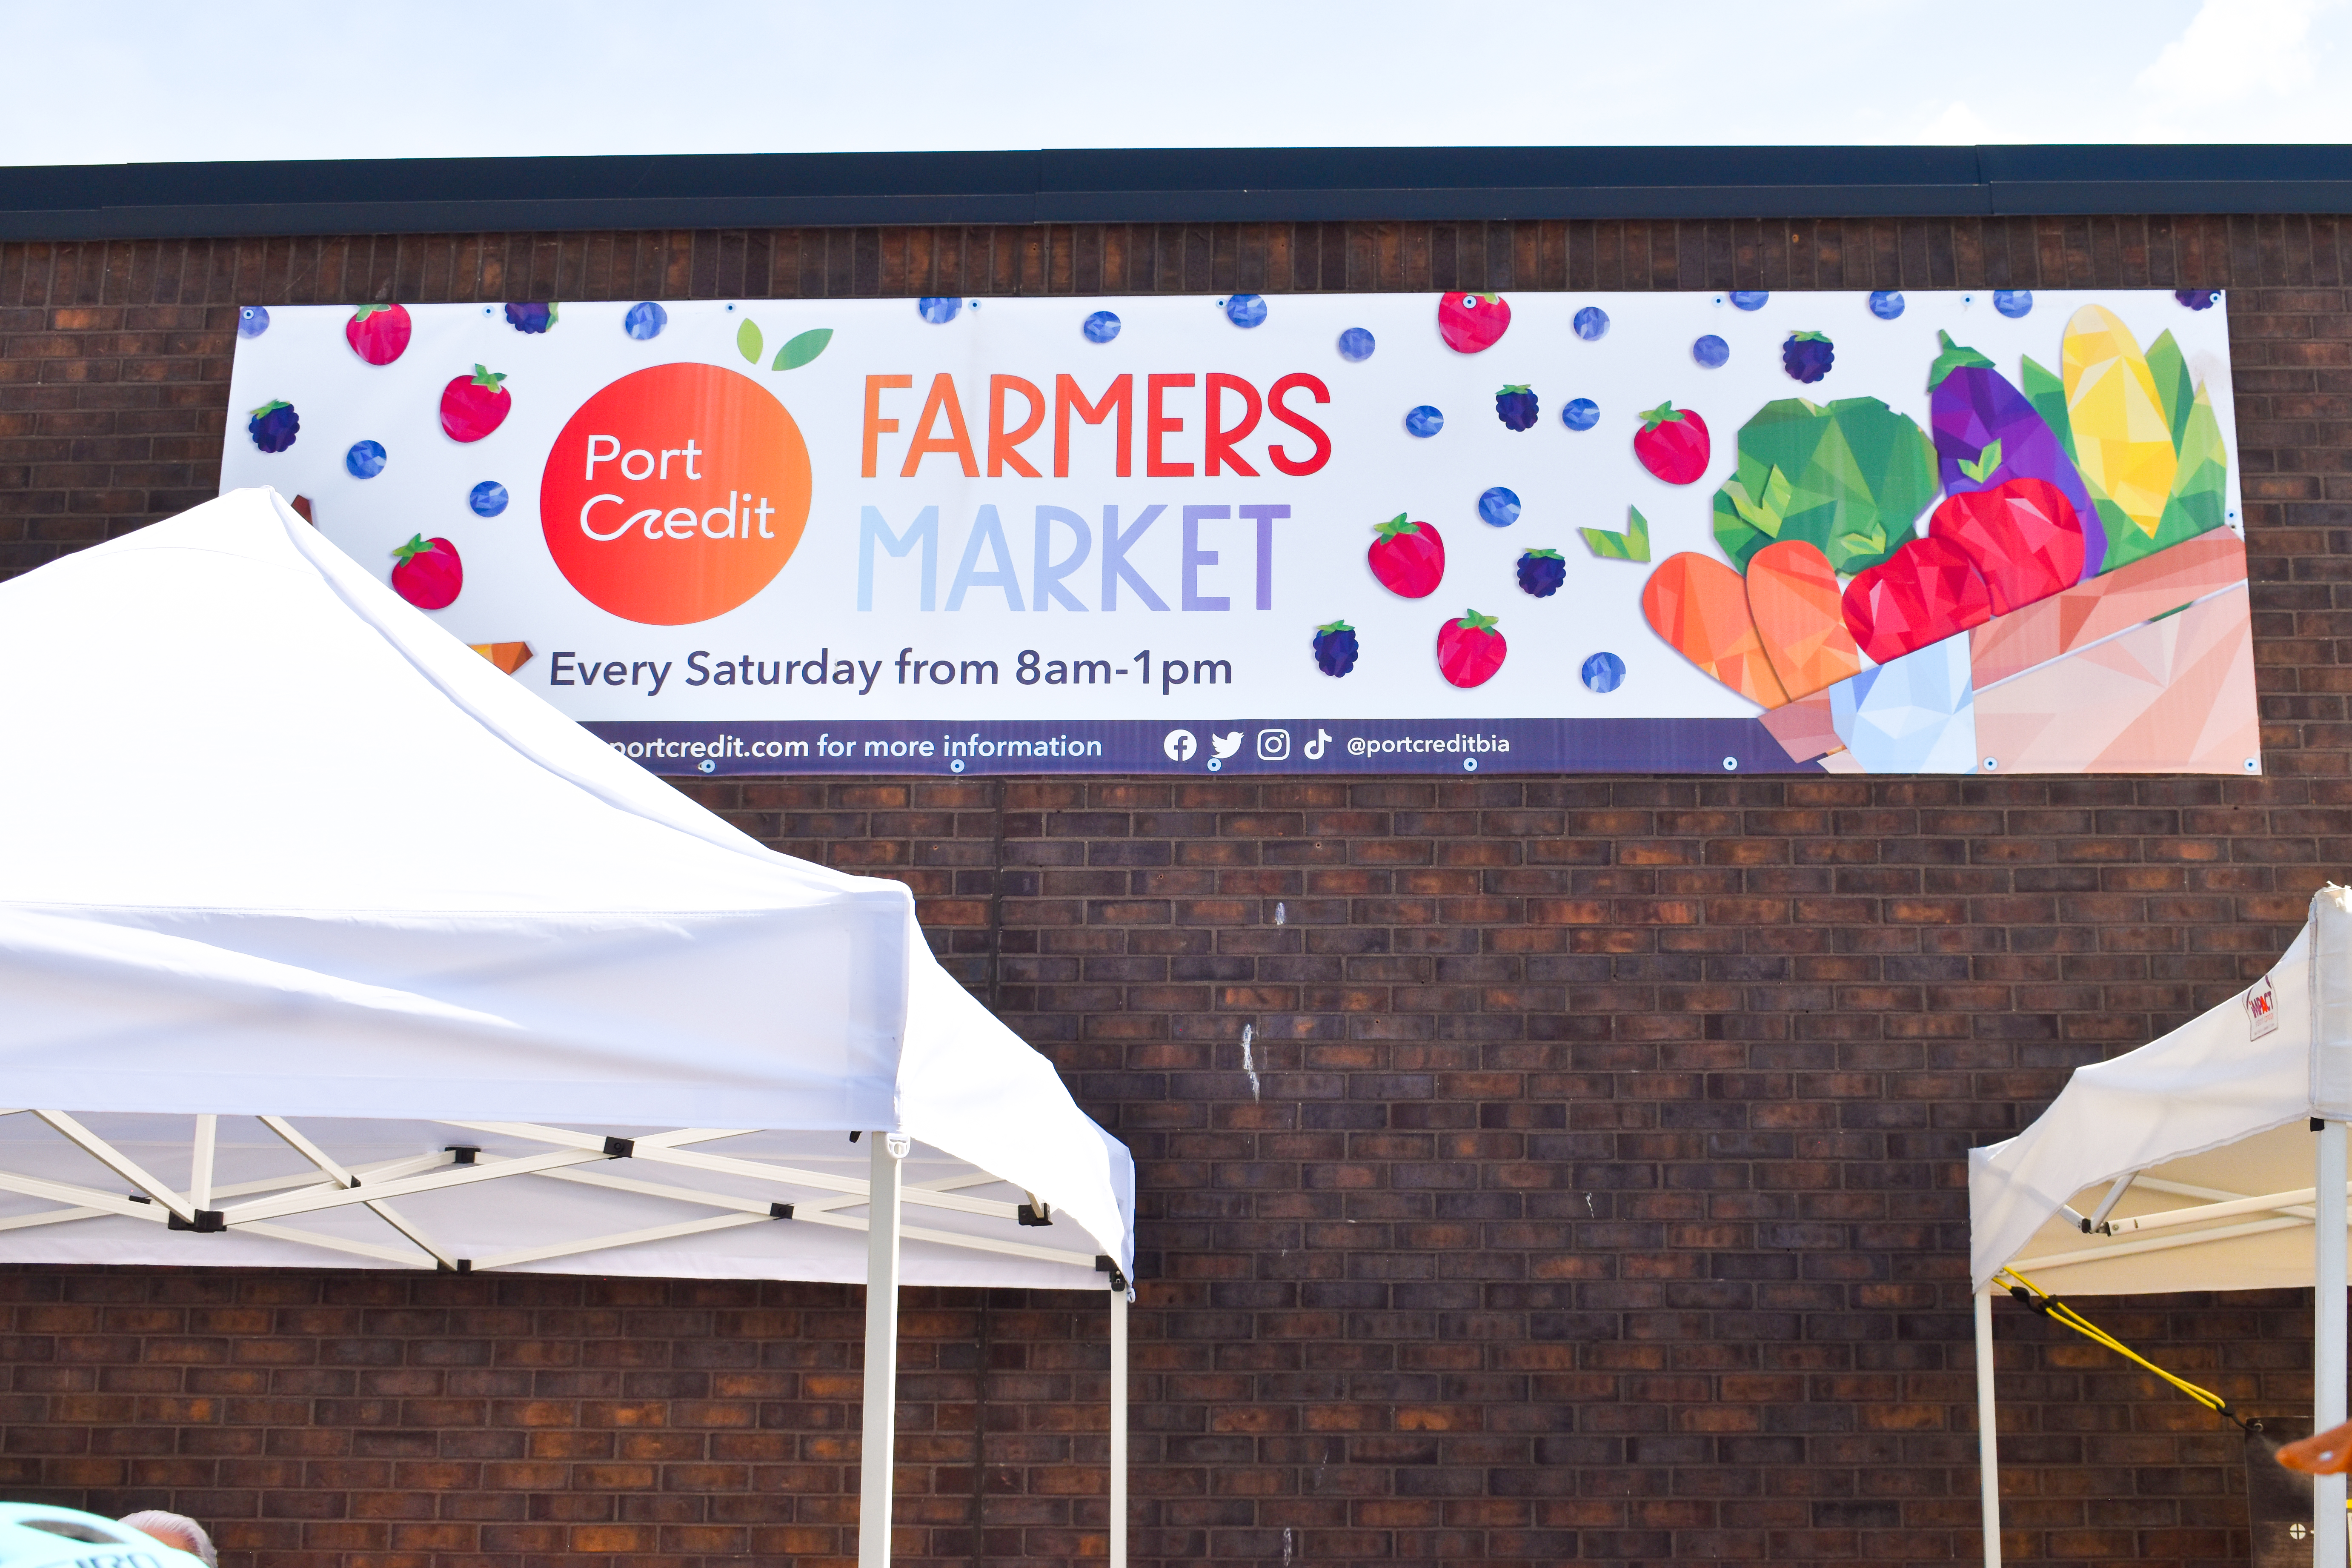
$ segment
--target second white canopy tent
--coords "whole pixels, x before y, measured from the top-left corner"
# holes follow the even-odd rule
[[[2000,1563],[1992,1307],[2015,1277],[2059,1297],[2314,1287],[2315,1431],[2347,1420],[2347,1121],[2352,1121],[2352,892],[2331,885],[2313,897],[2307,923],[2261,982],[2163,1037],[2123,1056],[2078,1069],[2053,1105],[2017,1138],[1971,1152],[1969,1180],[1985,1563]],[[2315,1563],[2347,1561],[2344,1476],[2319,1477],[2312,1528]]]

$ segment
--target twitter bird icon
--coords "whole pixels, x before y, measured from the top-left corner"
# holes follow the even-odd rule
[[[1213,757],[1220,761],[1231,759],[1240,750],[1244,738],[1244,731],[1237,729],[1228,733],[1221,735],[1212,733],[1211,740]]]

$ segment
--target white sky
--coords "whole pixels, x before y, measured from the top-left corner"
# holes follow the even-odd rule
[[[139,0],[101,7],[13,4],[1,12],[15,68],[0,101],[0,163],[355,157],[1149,146],[1841,143],[2352,141],[2352,94],[2325,90],[2352,65],[2352,6],[2344,0],[1692,0],[1410,5],[1381,0],[1198,0],[1188,5],[914,0],[744,5],[583,0],[571,6],[412,0],[380,7],[278,5],[230,9]]]

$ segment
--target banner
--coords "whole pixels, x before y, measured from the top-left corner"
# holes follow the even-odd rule
[[[1497,294],[558,302],[244,309],[233,374],[223,488],[270,484],[405,597],[614,746],[661,773],[1437,772],[2258,773],[2260,765],[2225,305],[2218,292]]]

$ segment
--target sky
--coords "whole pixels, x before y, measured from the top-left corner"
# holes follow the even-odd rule
[[[626,153],[957,150],[1058,147],[2352,142],[2352,95],[2325,89],[2352,65],[2352,0],[1670,0],[1447,5],[1370,0],[1202,0],[1169,7],[1034,1],[740,5],[583,0],[567,7],[417,0],[385,8],[275,5],[228,25],[216,8],[133,0],[107,8],[93,67],[93,13],[76,6],[10,6],[11,56],[56,68],[16,70],[0,102],[0,163]]]

